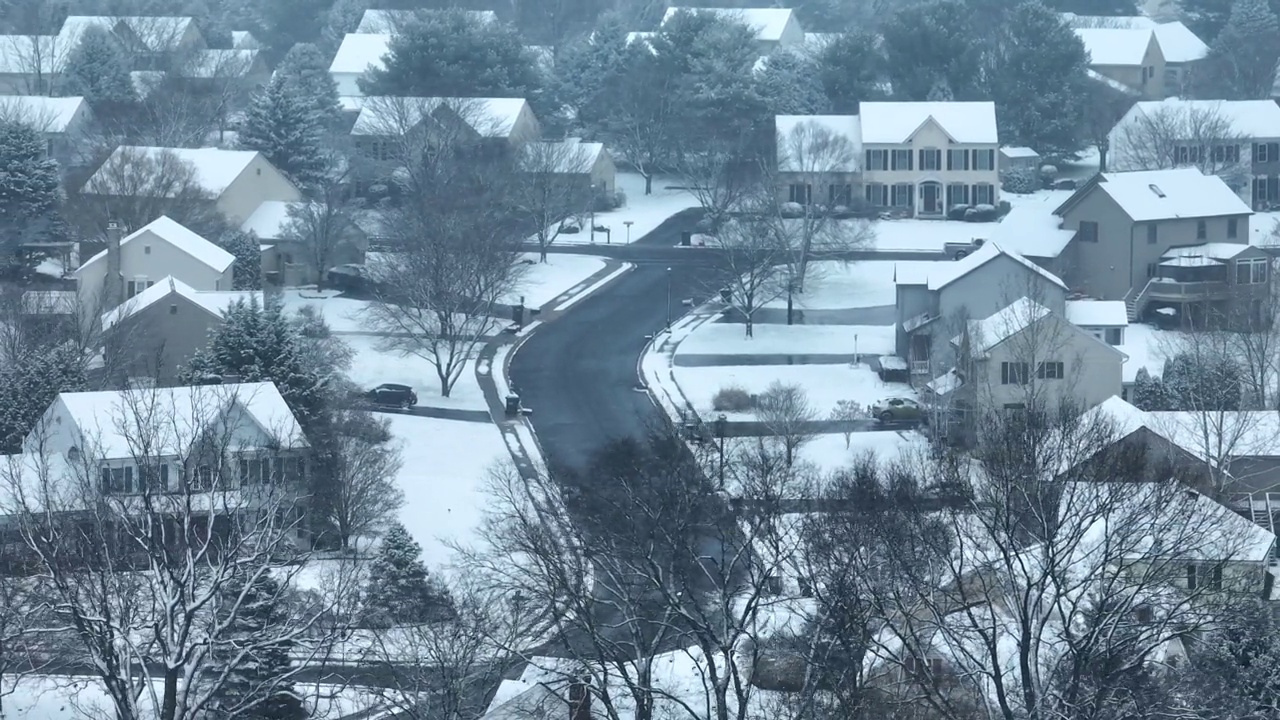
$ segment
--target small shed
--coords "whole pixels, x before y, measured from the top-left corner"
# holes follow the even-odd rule
[[[1000,148],[999,170],[1004,171],[1018,169],[1037,170],[1040,165],[1041,157],[1033,148],[1022,146],[1007,146]]]

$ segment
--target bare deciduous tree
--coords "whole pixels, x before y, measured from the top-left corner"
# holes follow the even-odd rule
[[[229,676],[259,649],[289,643],[302,664],[324,655],[339,630],[329,620],[354,588],[328,578],[325,595],[298,596],[293,585],[310,558],[302,537],[301,431],[282,418],[251,430],[245,426],[245,405],[260,399],[239,396],[247,386],[128,390],[94,416],[96,426],[56,427],[50,414],[28,438],[24,454],[9,456],[2,471],[4,514],[15,521],[25,553],[47,582],[47,600],[78,643],[80,659],[94,669],[119,719],[144,718],[144,706],[163,720],[201,718]],[[287,620],[254,638],[239,637],[234,629],[252,580],[268,573],[280,581],[281,595],[270,600]],[[297,663],[282,677],[265,679],[254,691],[266,695],[290,680],[302,665]]]
[[[318,287],[323,290],[328,269],[336,264],[335,259],[344,249],[353,246],[358,229],[355,216],[361,205],[358,200],[350,198],[344,186],[348,179],[344,175],[318,188],[318,196],[313,201],[299,203],[290,208],[288,222],[282,232],[281,239],[299,244],[307,263],[316,275]]]
[[[62,70],[73,47],[58,35],[34,35],[0,35],[0,51],[8,58],[11,65],[22,77],[22,94],[53,96],[59,94]]]
[[[1213,104],[1175,103],[1158,104],[1144,109],[1133,108],[1112,135],[1109,167],[1114,171],[1155,170],[1182,167],[1196,167],[1206,174],[1217,175],[1232,188],[1239,189],[1246,185],[1250,177],[1251,141],[1235,127],[1230,117]]]
[[[389,422],[384,419],[379,421],[366,417],[354,417],[355,413],[347,411],[332,421],[342,429],[334,434],[335,447],[329,448],[335,465],[327,471],[333,474],[332,488],[335,494],[325,506],[333,514],[329,519],[334,526],[343,548],[348,548],[354,538],[373,535],[387,524],[403,504],[403,492],[396,484],[396,475],[401,466],[399,449],[386,444],[383,439],[388,433]]]
[[[595,192],[590,177],[594,157],[575,140],[556,142],[540,141],[527,143],[518,150],[514,192],[511,202],[516,212],[533,226],[538,244],[540,262],[546,262],[547,249],[559,236],[564,221],[570,219],[579,220],[591,207]]]
[[[753,337],[755,313],[766,304],[783,296],[786,291],[787,265],[791,257],[791,249],[779,235],[774,224],[766,220],[748,215],[727,221],[715,235],[707,236],[709,244],[724,251],[728,274],[724,289],[728,291],[727,303],[743,316],[746,337]]]
[[[818,419],[816,411],[801,386],[793,384],[784,384],[776,380],[760,395],[755,412],[763,425],[783,447],[786,465],[790,467],[794,463],[796,451],[816,436],[812,424]]]
[[[121,145],[112,152],[71,202],[73,218],[89,236],[104,236],[110,221],[120,224],[129,230],[136,230],[164,215],[207,237],[216,237],[225,222],[214,206],[212,198],[200,183],[194,167],[171,151]]]

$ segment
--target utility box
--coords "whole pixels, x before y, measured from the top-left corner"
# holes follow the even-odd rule
[[[507,395],[505,399],[505,414],[510,417],[518,416],[521,411],[520,406],[521,400],[519,395],[513,393]]]

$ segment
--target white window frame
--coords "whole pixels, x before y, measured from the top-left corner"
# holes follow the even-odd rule
[[[949,148],[947,151],[947,170],[952,171],[966,171],[970,169],[970,154],[968,149],[963,149]]]
[[[873,182],[865,184],[865,196],[868,203],[874,207],[889,207],[889,186],[884,183],[879,183]]]
[[[919,159],[919,164],[918,169],[922,171],[938,171],[942,170],[942,150],[938,148],[922,148],[918,151]]]
[[[877,171],[884,171],[889,169],[889,151],[885,149],[866,149],[865,154],[866,170]]]
[[[993,184],[987,183],[977,183],[972,186],[971,195],[974,205],[979,205],[983,204],[990,205],[995,205],[995,189]]]
[[[972,166],[972,170],[987,171],[991,171],[996,169],[995,164],[995,151],[991,149],[975,149],[971,152],[974,154]]]
[[[957,205],[969,205],[970,192],[969,185],[965,183],[956,182],[947,184],[945,192],[946,206],[949,209]],[[960,199],[956,199],[956,194],[960,195]],[[956,193],[957,189],[960,192]]]
[[[914,197],[914,185],[911,183],[895,183],[891,186],[890,195],[891,207],[900,208],[909,208],[913,207]]]
[[[1235,275],[1236,285],[1242,285],[1263,284],[1267,282],[1267,258],[1247,258],[1234,261],[1236,266]],[[1248,267],[1248,282],[1241,282],[1240,278],[1241,272]]]
[[[891,151],[890,160],[890,164],[891,170],[898,171],[910,171],[914,170],[914,152],[910,149],[896,149]],[[904,165],[903,160],[905,160],[905,168]]]

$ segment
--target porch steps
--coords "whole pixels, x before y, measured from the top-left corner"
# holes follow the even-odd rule
[[[1137,322],[1139,315],[1137,304],[1137,298],[1134,296],[1125,297],[1125,304],[1128,322],[1133,323]]]

